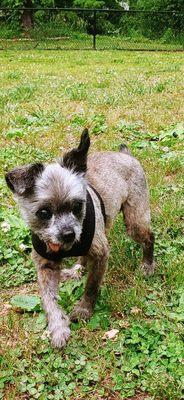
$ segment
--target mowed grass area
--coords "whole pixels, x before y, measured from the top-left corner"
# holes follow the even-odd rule
[[[0,204],[0,284],[1,288],[0,325],[1,344],[0,349],[0,398],[9,399],[73,400],[82,399],[129,399],[134,400],[149,399],[182,399],[184,386],[184,349],[183,344],[184,294],[182,210],[184,115],[184,56],[180,53],[173,54],[113,52],[6,52],[0,54]],[[15,166],[40,160],[49,162],[77,143],[84,126],[89,127],[91,134],[91,150],[118,149],[121,143],[126,143],[144,167],[149,185],[152,211],[152,223],[156,238],[155,255],[157,268],[154,276],[146,279],[139,272],[141,248],[126,236],[122,216],[119,217],[110,236],[111,249],[108,272],[92,318],[88,323],[71,324],[71,338],[65,350],[55,350],[51,348],[46,332],[46,321],[39,302],[35,270],[30,257],[31,248],[29,231],[24,225],[11,195],[4,182],[4,172]],[[61,285],[59,302],[68,313],[82,293],[85,277],[77,282],[70,281]],[[11,304],[15,295],[30,295],[28,305],[23,313]],[[119,330],[114,340],[104,339],[104,333],[114,328]],[[64,263],[70,266],[73,261],[69,260]]]
[[[43,31],[37,31],[35,35],[29,40],[26,38],[16,38],[16,34],[14,35],[15,39],[6,39],[6,35],[1,26],[0,27],[0,50],[34,50],[35,48],[38,50],[93,50],[93,37],[90,35],[74,33],[72,38],[71,36],[66,34],[63,38],[58,34],[59,38],[55,40],[51,34],[51,40],[48,33]],[[184,38],[179,40],[175,39],[172,43],[165,40],[153,40],[140,36],[136,36],[133,38],[118,35],[114,36],[97,35],[96,40],[96,50],[145,50],[174,51],[183,51],[184,47]]]

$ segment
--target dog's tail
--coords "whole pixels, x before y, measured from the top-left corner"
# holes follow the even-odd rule
[[[127,154],[131,155],[131,153],[127,146],[125,144],[121,144],[119,150],[121,152],[125,154]]]

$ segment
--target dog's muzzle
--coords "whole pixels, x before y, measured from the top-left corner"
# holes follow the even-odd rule
[[[59,234],[57,238],[58,238],[59,241],[69,244],[74,242],[75,238],[75,233],[73,229],[68,230],[67,228],[66,230],[62,231],[63,232]]]

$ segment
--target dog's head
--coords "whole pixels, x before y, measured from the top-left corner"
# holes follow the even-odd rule
[[[87,155],[90,144],[89,134],[86,128],[82,134],[79,146],[64,155],[64,157],[56,163],[45,165],[41,163],[32,164],[16,168],[6,174],[6,180],[7,184],[14,194],[16,200],[19,204],[24,218],[31,230],[38,235],[40,239],[47,243],[51,250],[57,251],[61,248],[64,250],[69,250],[75,242],[79,241],[82,230],[82,225],[85,214],[86,204],[86,187],[85,174],[87,167]]]

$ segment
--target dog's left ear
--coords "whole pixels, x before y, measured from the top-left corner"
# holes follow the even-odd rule
[[[35,164],[31,164],[20,167],[15,168],[11,171],[6,174],[5,177],[6,183],[13,193],[19,196],[24,196],[26,197],[32,194],[36,178],[42,173],[44,169],[44,165],[41,163],[37,163]]]
[[[87,168],[87,156],[88,150],[90,146],[90,140],[89,136],[88,129],[84,129],[82,133],[79,146],[76,148],[67,153],[63,156],[62,165],[67,168],[70,169],[74,170],[76,172],[86,172]]]

